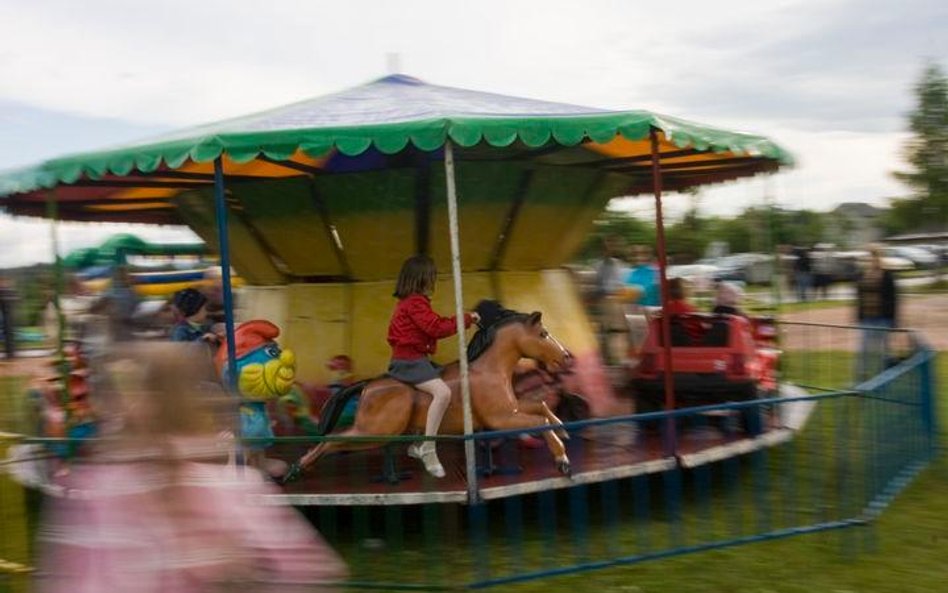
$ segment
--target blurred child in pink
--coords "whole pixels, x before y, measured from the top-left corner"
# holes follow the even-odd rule
[[[131,346],[114,355],[97,384],[112,394],[103,399],[118,408],[123,426],[114,438],[99,443],[87,463],[78,463],[64,484],[66,496],[52,498],[38,535],[40,554],[37,591],[55,593],[97,593],[107,591],[130,593],[190,593],[236,586],[264,592],[314,591],[340,584],[348,573],[344,562],[293,509],[260,504],[259,496],[277,492],[257,471],[224,464],[233,445],[226,429],[236,423],[236,403],[221,391],[207,356],[195,356],[195,344],[156,343]]]

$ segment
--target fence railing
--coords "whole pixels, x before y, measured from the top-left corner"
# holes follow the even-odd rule
[[[808,386],[780,397],[654,413],[568,423],[574,478],[540,477],[541,488],[501,490],[465,504],[319,505],[299,509],[347,562],[352,576],[346,585],[357,588],[435,590],[488,587],[637,563],[684,554],[836,529],[845,548],[856,550],[860,538],[871,538],[873,521],[935,454],[937,434],[933,369],[935,355],[908,332],[893,332],[879,374],[858,382],[859,329],[815,324],[782,324],[783,382]],[[0,529],[5,535],[0,546],[0,589],[27,590],[33,523],[28,507],[34,495],[0,474]],[[380,472],[382,454],[351,454],[326,459],[326,471]],[[506,439],[515,442],[520,431],[495,431],[468,436],[482,453]],[[740,418],[763,413],[767,429],[756,436],[741,431]],[[676,425],[677,455],[668,457],[660,445],[668,419]],[[606,454],[619,461],[600,472],[584,472],[583,462]],[[423,494],[438,491],[438,481],[421,477],[417,491]],[[465,437],[441,437],[442,449],[458,448]],[[301,449],[300,439],[284,439],[280,446]],[[514,464],[528,458],[514,447]],[[277,495],[265,504],[293,502]],[[372,492],[385,493],[383,483]]]

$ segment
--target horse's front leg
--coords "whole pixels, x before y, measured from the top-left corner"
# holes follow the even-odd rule
[[[498,415],[484,419],[487,426],[494,430],[521,430],[546,426],[548,422],[547,418],[542,415],[525,413],[521,410],[516,410],[510,415]],[[560,472],[567,475],[571,474],[570,462],[563,443],[553,430],[542,431],[543,436]]]
[[[325,454],[332,441],[324,441],[310,448],[297,462],[302,470],[306,470],[320,457]]]
[[[568,440],[570,437],[566,430],[562,428],[563,422],[552,412],[544,401],[540,400],[520,400],[518,410],[524,413],[538,415],[545,417],[548,423],[553,426],[557,436],[562,440]]]

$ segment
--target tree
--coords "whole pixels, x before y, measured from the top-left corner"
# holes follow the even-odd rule
[[[600,257],[603,237],[614,235],[621,238],[626,245],[640,244],[655,245],[655,235],[654,224],[639,219],[629,213],[606,210],[594,221],[594,227],[577,255],[577,261],[591,261]]]
[[[886,225],[887,229],[893,232],[913,230],[941,230],[948,227],[948,79],[938,64],[930,63],[926,67],[920,80],[915,86],[916,107],[909,117],[909,128],[913,135],[905,147],[905,157],[910,169],[906,171],[895,172],[894,176],[912,189],[912,196],[895,201]]]
[[[701,258],[709,242],[707,219],[701,217],[699,209],[700,201],[700,194],[695,187],[682,192],[689,198],[689,207],[680,221],[667,227],[666,240],[666,250],[673,263],[689,263]]]

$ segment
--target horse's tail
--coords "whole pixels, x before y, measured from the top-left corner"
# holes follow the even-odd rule
[[[343,388],[338,391],[328,399],[321,410],[315,436],[323,436],[329,434],[338,422],[349,401],[354,397],[358,397],[362,392],[369,381],[363,380]]]

